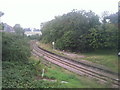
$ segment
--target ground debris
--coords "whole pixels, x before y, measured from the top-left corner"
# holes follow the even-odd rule
[[[66,81],[61,81],[61,83],[69,83]]]

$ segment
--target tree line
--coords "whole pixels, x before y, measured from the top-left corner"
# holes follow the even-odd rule
[[[117,42],[119,38],[118,37],[118,12],[113,14],[106,14],[108,13],[104,12],[102,19],[98,15],[91,11],[79,10],[74,10],[70,12],[61,16],[57,16],[52,20],[41,24],[42,27],[41,32],[42,30],[42,34],[41,38],[42,42],[47,43],[55,42],[55,45],[56,49],[73,51],[84,52],[92,51],[98,49],[113,49],[117,50],[117,48],[118,42]]]

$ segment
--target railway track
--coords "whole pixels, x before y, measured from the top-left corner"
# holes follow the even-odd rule
[[[119,87],[120,86],[118,76],[117,74],[111,74],[111,73],[100,70],[97,69],[92,67],[93,68],[88,68],[88,66],[86,66],[83,64],[73,62],[70,60],[63,58],[60,57],[51,53],[46,51],[46,50],[43,49],[38,46],[37,45],[35,41],[31,43],[31,45],[33,49],[32,53],[37,56],[43,56],[46,60],[55,64],[64,68],[77,74],[80,75],[88,76],[94,78],[103,82],[111,82],[113,86],[114,85],[115,87]]]

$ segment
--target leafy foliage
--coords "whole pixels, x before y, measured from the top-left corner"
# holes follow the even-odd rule
[[[53,88],[57,87],[56,88],[61,86],[61,83],[55,82],[46,81],[42,80],[41,76],[41,72],[39,71],[38,70],[38,65],[40,70],[41,68],[42,70],[41,65],[40,63],[40,66],[35,63],[36,62],[30,62],[30,61],[26,63],[25,63],[21,61],[17,62],[19,61],[5,61],[1,64],[3,64],[2,71],[3,71],[2,74],[2,87],[5,88]]]
[[[14,29],[16,34],[20,35],[24,35],[24,31],[22,27],[21,28],[20,24],[15,24]]]
[[[30,56],[30,51],[29,44],[27,38],[22,37],[22,36],[10,33],[2,33],[2,58],[3,62],[5,60],[18,60],[16,61],[20,60],[24,61],[28,59],[27,58]]]
[[[0,26],[0,30],[3,30],[4,28],[3,23],[1,23]]]
[[[50,43],[54,41],[57,49],[65,50],[76,51],[84,52],[93,50],[98,49],[103,49],[107,48],[112,49],[110,48],[116,49],[117,45],[117,31],[118,31],[115,20],[117,19],[112,18],[118,16],[115,14],[113,14],[109,16],[105,16],[104,19],[104,20],[108,18],[110,19],[110,22],[100,23],[99,18],[99,16],[95,14],[95,13],[91,11],[87,12],[83,10],[79,11],[73,11],[68,13],[61,16],[58,16],[54,19],[48,22],[44,23],[42,23],[42,37],[41,37],[43,42],[46,43]]]
[[[35,40],[40,40],[40,35],[37,34],[35,35],[28,36],[29,39],[33,40],[37,39]]]
[[[41,74],[40,70],[39,72],[35,71],[38,69],[35,67],[40,66],[32,62],[28,62],[26,63],[19,61],[21,62],[15,61],[5,61],[1,64],[3,64],[2,71],[2,88],[87,88],[85,87],[91,88],[95,88],[110,87],[110,84],[109,86],[100,84],[97,82],[96,84],[96,81],[82,76],[83,77],[78,77],[78,76],[74,74],[64,70],[62,68],[52,65],[52,67],[51,68],[47,66],[46,65],[47,70],[45,70],[45,74],[44,79],[48,79],[47,80],[43,80],[43,78],[41,78]],[[69,83],[61,83],[61,81],[65,81]],[[43,69],[41,67],[41,65],[39,69]],[[51,81],[53,80],[58,80],[56,81]],[[35,61],[34,59],[33,61]]]

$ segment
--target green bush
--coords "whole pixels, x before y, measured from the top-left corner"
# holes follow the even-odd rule
[[[65,33],[62,38],[58,39],[55,46],[57,49],[57,47],[62,50],[69,50],[73,51],[76,50],[76,45],[75,41],[76,43],[76,38],[73,38],[75,34],[75,32],[71,31],[69,31]]]
[[[3,24],[0,24],[0,30],[3,30],[4,28]]]
[[[32,40],[37,39],[35,40],[40,40],[40,35],[37,34],[37,35],[28,36],[28,38],[30,38]]]
[[[29,46],[28,39],[23,37],[22,36],[11,33],[4,33],[6,32],[2,33],[2,59],[3,61],[8,60],[8,61],[11,60],[22,60],[23,61],[27,59],[30,55],[30,50]]]

